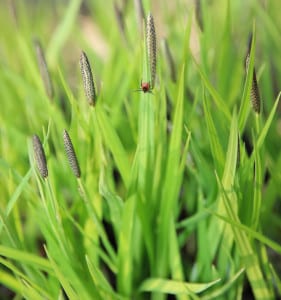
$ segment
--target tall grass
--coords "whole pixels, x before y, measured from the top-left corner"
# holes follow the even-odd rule
[[[0,299],[276,299],[281,296],[280,239],[281,160],[280,143],[280,95],[281,61],[280,54],[281,22],[278,15],[279,1],[204,1],[196,2],[128,1],[84,1],[74,0],[64,4],[41,1],[31,4],[20,1],[9,1],[0,12],[1,37],[0,82],[1,109],[0,114],[0,196]],[[144,13],[151,20],[153,15],[157,44],[150,44],[151,36],[147,39],[146,20],[140,21]],[[257,90],[261,104],[258,110],[250,104]],[[144,89],[136,93],[140,82],[149,83],[149,93]],[[33,46],[34,37],[41,41],[40,49]],[[95,87],[84,81],[95,77]],[[248,38],[251,33],[253,41],[248,49]],[[37,63],[38,55],[45,60]],[[153,56],[156,48],[157,63]]]

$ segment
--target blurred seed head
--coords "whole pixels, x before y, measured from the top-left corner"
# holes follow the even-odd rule
[[[251,90],[251,100],[252,106],[254,111],[259,114],[260,113],[260,109],[261,103],[259,90],[257,81],[255,69],[254,68],[253,74],[253,78]]]
[[[94,83],[93,78],[91,67],[88,59],[86,54],[82,50],[80,57],[80,65],[83,83],[84,87],[84,91],[87,99],[90,105],[95,106],[96,102],[96,92]]]
[[[118,27],[122,37],[124,41],[125,42],[127,43],[125,28],[124,16],[124,12],[122,8],[121,9],[115,1],[114,6],[114,10]]]
[[[147,45],[148,57],[150,70],[151,76],[151,88],[153,89],[155,84],[156,70],[156,35],[153,17],[150,12],[147,18],[146,31]]]
[[[174,60],[169,46],[165,38],[163,42],[163,47],[164,53],[168,67],[170,72],[170,76],[173,82],[176,82],[176,68]]]
[[[17,29],[18,27],[18,12],[16,8],[16,5],[15,0],[9,0],[8,3],[8,5],[11,17],[16,27]]]
[[[54,91],[52,82],[50,76],[46,61],[43,49],[39,40],[35,39],[34,42],[34,46],[36,54],[37,61],[39,68],[40,73],[44,86],[47,96],[51,99],[53,99],[54,95]]]
[[[202,13],[201,0],[195,0],[195,14],[197,22],[202,32],[203,32],[204,28],[203,23]]]
[[[65,129],[63,132],[63,137],[64,145],[66,153],[68,160],[69,163],[73,173],[77,178],[80,178],[81,176],[80,166],[79,165],[75,151],[70,137],[67,131]]]
[[[44,179],[48,177],[48,171],[47,166],[45,153],[41,142],[39,137],[36,135],[35,134],[32,138],[33,147],[35,160],[40,174]]]
[[[143,23],[145,19],[145,15],[143,5],[142,0],[134,0],[134,4],[135,8],[137,23],[139,32],[142,37],[143,35]]]

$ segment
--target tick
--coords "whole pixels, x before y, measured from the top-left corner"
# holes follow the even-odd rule
[[[142,82],[141,80],[140,88],[134,91],[141,91],[145,93],[152,93],[152,89],[150,83],[148,82]]]

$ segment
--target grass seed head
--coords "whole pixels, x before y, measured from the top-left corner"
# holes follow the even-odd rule
[[[39,41],[38,40],[34,40],[34,44],[36,55],[37,61],[39,68],[40,73],[44,86],[47,95],[51,100],[54,96],[54,91],[53,86],[48,69],[44,53],[43,49]]]
[[[121,9],[115,1],[114,6],[114,10],[118,27],[122,37],[125,42],[127,42],[126,37],[125,23],[124,14],[124,10],[123,12],[122,7]]]
[[[195,14],[198,25],[202,32],[203,32],[204,28],[203,23],[202,11],[201,0],[195,0]]]
[[[253,71],[253,78],[251,90],[251,100],[252,106],[254,111],[258,114],[260,113],[260,109],[261,103],[259,90],[257,81],[255,69]]]
[[[151,80],[150,85],[151,83],[151,88],[153,89],[155,84],[156,70],[156,35],[153,17],[150,12],[147,18],[146,31],[147,45],[148,57],[150,70],[151,76]]]
[[[39,137],[36,135],[34,135],[32,139],[33,147],[35,158],[36,163],[40,174],[44,179],[48,177],[48,170],[47,166],[45,153],[41,142]]]
[[[86,54],[82,50],[80,57],[80,65],[82,77],[84,88],[85,94],[88,101],[90,105],[95,106],[96,102],[96,92],[94,83],[93,78],[91,67],[88,59]]]
[[[261,101],[260,96],[257,80],[255,69],[254,67],[253,72],[253,76],[251,90],[250,96],[252,105],[254,112],[259,114],[260,112]],[[250,60],[250,55],[252,43],[252,33],[249,38],[248,44],[248,48],[245,61],[245,65],[246,73],[248,73]]]
[[[64,145],[66,153],[69,163],[74,175],[78,178],[82,177],[81,176],[80,166],[79,165],[75,151],[70,137],[67,131],[65,129],[63,132],[63,137]]]

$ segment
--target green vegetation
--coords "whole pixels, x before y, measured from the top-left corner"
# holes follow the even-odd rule
[[[281,85],[281,24],[279,0],[263,1],[201,1],[201,6],[191,1],[143,1],[145,16],[151,12],[154,18],[157,40],[157,62],[150,57],[155,50],[155,44],[147,46],[137,1],[29,1],[10,1],[0,9],[0,99],[0,299],[154,299],[275,299],[281,296],[281,234],[281,157],[280,144],[281,130],[279,101]],[[34,153],[34,135],[40,137],[46,157],[48,172],[41,160],[40,173],[36,164],[43,154]],[[83,82],[79,62],[82,50],[87,54],[88,62],[84,55],[82,65],[92,68],[92,75],[84,69],[84,80],[93,76],[96,86]],[[261,112],[256,102],[253,110],[251,103],[258,88],[260,95]],[[141,80],[151,92],[137,91]],[[252,42],[249,48],[248,39],[252,32]],[[248,54],[247,71],[244,63]],[[35,149],[43,149],[37,143]]]

